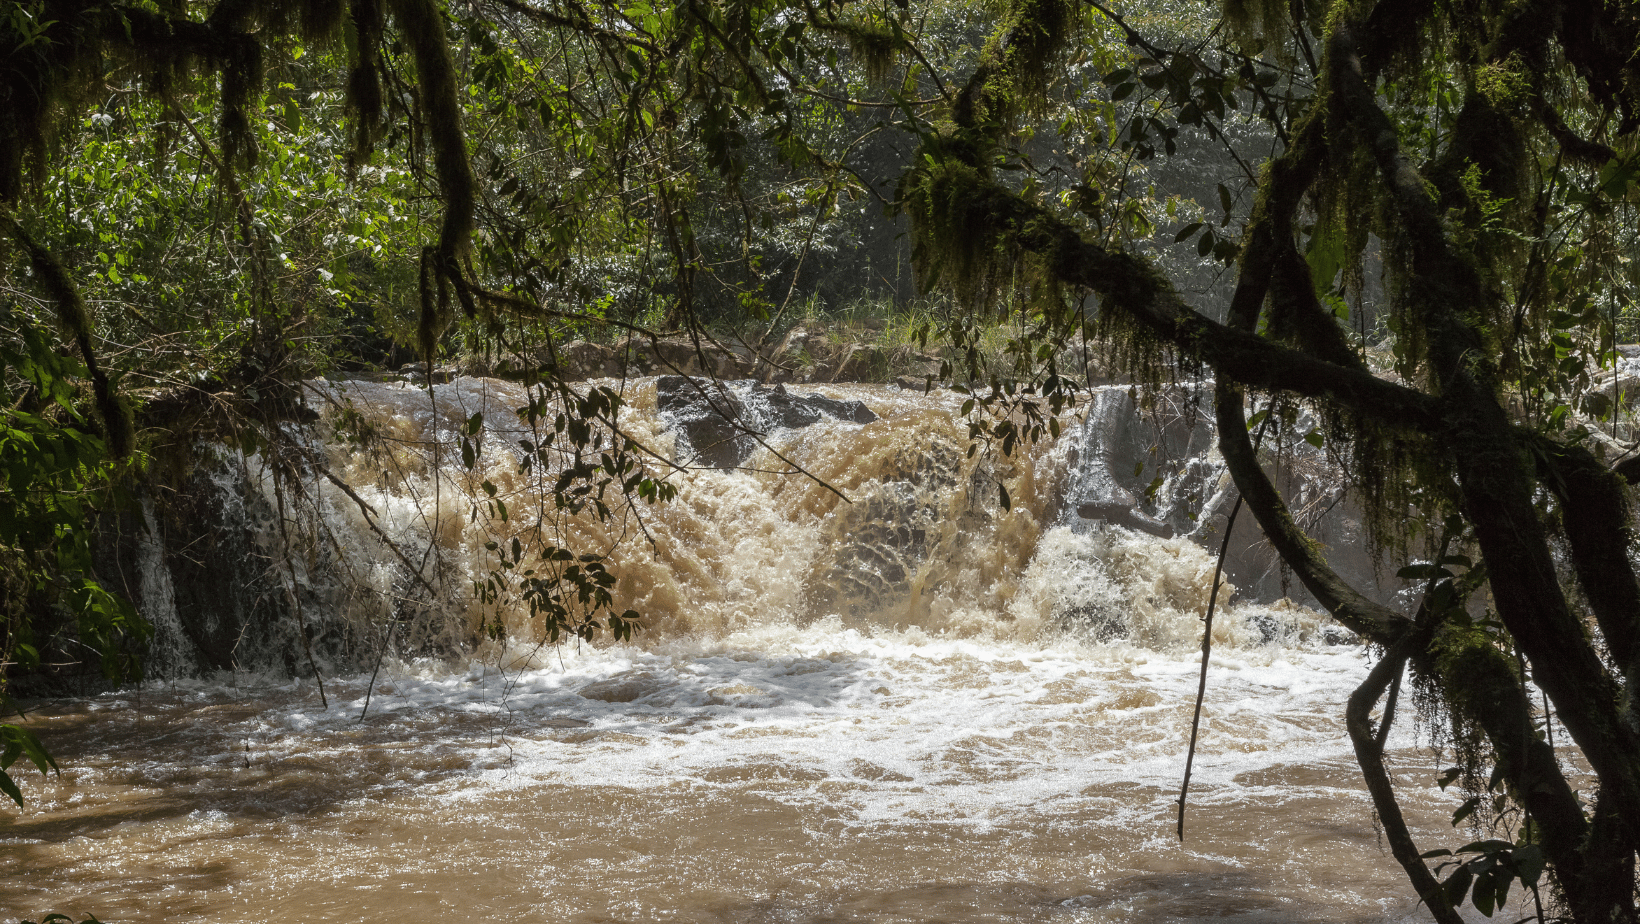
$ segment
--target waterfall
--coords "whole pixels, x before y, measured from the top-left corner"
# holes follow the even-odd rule
[[[319,423],[284,451],[284,530],[268,458],[224,449],[207,456],[186,487],[125,533],[142,607],[159,624],[166,683],[36,706],[32,719],[65,767],[64,778],[22,778],[30,814],[11,823],[11,880],[29,885],[0,899],[22,915],[92,894],[103,919],[403,921],[477,915],[522,920],[1133,922],[1232,916],[1250,920],[1418,920],[1419,901],[1378,845],[1340,714],[1367,667],[1364,651],[1312,609],[1285,595],[1255,528],[1234,536],[1192,784],[1189,842],[1181,849],[1171,834],[1199,667],[1201,619],[1232,494],[1196,389],[1182,385],[1147,397],[1106,386],[1064,416],[1059,437],[1002,454],[970,447],[962,394],[850,385],[774,388],[733,381],[702,395],[687,383],[655,378],[587,383],[622,398],[616,426],[643,451],[643,473],[678,487],[669,502],[606,493],[607,513],[555,504],[552,488],[568,457],[544,453],[542,397],[514,383],[462,378],[427,389],[395,382],[312,383]],[[510,576],[537,561],[513,542],[606,556],[613,610],[642,614],[632,641],[548,639]],[[1346,548],[1353,521],[1324,455],[1302,441],[1302,419],[1288,443],[1269,438],[1271,475]],[[1403,803],[1420,836],[1441,844],[1458,795],[1440,790],[1405,721],[1390,738]],[[322,701],[305,656],[309,646],[326,681]]]
[[[556,505],[552,489],[564,462],[538,450],[542,430],[519,411],[542,398],[517,383],[468,377],[427,388],[403,382],[314,382],[309,389],[322,421],[299,437],[313,461],[286,491],[286,529],[279,531],[273,480],[261,459],[221,449],[188,490],[189,516],[208,521],[164,529],[147,499],[137,561],[142,609],[159,628],[151,658],[160,673],[281,668],[295,673],[305,654],[293,594],[301,594],[307,634],[327,669],[359,668],[382,655],[463,657],[512,649],[539,652],[544,636],[516,582],[526,565],[501,561],[516,542],[525,556],[548,545],[605,557],[615,577],[613,612],[636,611],[645,638],[716,635],[770,622],[800,626],[832,616],[864,631],[913,628],[938,635],[1027,639],[1054,632],[1081,633],[1099,642],[1161,648],[1189,645],[1210,589],[1213,558],[1235,490],[1218,461],[1200,387],[1176,386],[1140,398],[1124,385],[1099,388],[1066,415],[1061,436],[1003,454],[971,450],[962,394],[854,384],[795,389],[737,381],[705,388],[676,376],[601,383],[623,398],[617,426],[635,442],[649,473],[678,487],[676,500],[655,504],[607,491],[606,516]],[[1301,598],[1251,524],[1242,523],[1228,560],[1223,644],[1295,643],[1327,622],[1286,597]],[[1298,440],[1299,461],[1274,470],[1291,496],[1314,500],[1338,480],[1323,456]],[[1382,597],[1375,561],[1346,547],[1346,564]],[[1340,525],[1322,538],[1362,544],[1347,503],[1330,514]]]

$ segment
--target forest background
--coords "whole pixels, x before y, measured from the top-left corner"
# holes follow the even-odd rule
[[[555,351],[572,340],[684,338],[761,349],[800,317],[884,316],[897,337],[945,346],[938,376],[970,391],[973,437],[1001,452],[1058,432],[1059,416],[1093,383],[1064,369],[1065,350],[1089,351],[1137,384],[1212,371],[1221,451],[1246,504],[1294,574],[1333,616],[1385,650],[1349,708],[1349,729],[1392,850],[1436,919],[1451,922],[1464,902],[1489,915],[1515,885],[1533,891],[1540,918],[1633,922],[1640,827],[1640,602],[1626,492],[1640,465],[1626,448],[1626,396],[1611,385],[1620,340],[1633,339],[1640,82],[1640,7],[1626,0],[1244,2],[1108,7],[1092,0],[1000,0],[994,3],[684,1],[676,4],[436,0],[23,0],[0,14],[0,203],[7,259],[0,309],[4,396],[0,509],[6,669],[38,667],[56,637],[97,656],[110,679],[139,671],[145,623],[92,577],[90,524],[143,478],[159,484],[185,470],[201,437],[300,464],[288,425],[304,421],[303,380],[404,364],[508,361],[541,395],[523,414],[556,419],[560,501],[581,505],[611,489],[657,501],[670,489],[618,429],[618,395],[570,382]],[[1391,611],[1344,584],[1298,527],[1261,467],[1253,433],[1294,425],[1302,404],[1323,423],[1302,436],[1329,449],[1372,519],[1374,544],[1399,556],[1426,591],[1412,612]],[[1464,747],[1458,778],[1493,834],[1444,856],[1412,846],[1379,755],[1405,666]],[[544,633],[627,633],[634,614],[603,611],[607,574],[558,565],[537,594]],[[1545,732],[1552,710],[1596,781],[1586,793]],[[22,728],[7,725],[4,764],[50,761]],[[1246,389],[1264,401],[1249,421]]]

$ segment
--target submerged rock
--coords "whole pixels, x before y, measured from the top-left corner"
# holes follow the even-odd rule
[[[771,427],[793,429],[809,426],[826,417],[863,424],[870,423],[878,419],[876,414],[858,400],[846,401],[815,394],[790,394],[783,385],[778,384],[771,388],[751,387],[746,396],[746,403],[762,413]]]

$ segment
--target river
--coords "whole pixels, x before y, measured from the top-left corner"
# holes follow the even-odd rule
[[[559,533],[613,552],[620,602],[646,614],[633,643],[543,642],[519,611],[485,615],[464,589],[492,568],[484,543],[542,521],[511,456],[493,449],[470,470],[453,463],[458,429],[479,410],[498,446],[518,435],[494,423],[522,399],[517,386],[467,379],[443,387],[437,406],[413,388],[364,382],[335,389],[399,439],[397,454],[331,444],[328,458],[391,536],[434,544],[450,597],[410,618],[389,606],[390,558],[351,497],[315,490],[336,559],[348,562],[353,610],[309,617],[341,620],[363,649],[396,617],[405,635],[372,680],[368,662],[319,659],[326,690],[264,666],[213,672],[171,663],[136,689],[33,703],[30,721],[64,767],[61,777],[17,772],[28,806],[0,814],[0,905],[10,920],[57,911],[128,922],[427,921],[948,922],[1419,921],[1416,900],[1379,837],[1342,728],[1343,701],[1371,664],[1369,653],[1296,603],[1242,592],[1220,614],[1184,843],[1173,834],[1213,558],[1203,545],[1224,493],[1188,408],[1174,436],[1134,444],[1181,448],[1144,504],[1148,523],[1201,524],[1203,535],[1166,538],[1076,514],[1097,467],[1128,469],[1105,420],[1006,459],[967,458],[959,397],[860,387],[820,389],[838,400],[862,400],[878,418],[772,431],[743,471],[682,472],[678,500],[637,510],[642,529],[560,520]],[[1406,715],[1392,737],[1391,768],[1422,846],[1469,839],[1445,823],[1458,799],[1434,785],[1442,763]],[[637,385],[629,431],[674,458],[687,457],[648,383]],[[487,617],[507,623],[507,638],[429,654],[427,640],[459,636]],[[483,478],[515,501],[509,525],[470,514]],[[773,450],[838,490],[777,471]],[[307,554],[301,580],[318,582],[322,555]],[[624,528],[636,541],[602,543]]]

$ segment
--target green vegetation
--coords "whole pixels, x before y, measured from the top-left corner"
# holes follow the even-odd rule
[[[231,440],[289,468],[304,457],[279,424],[300,417],[299,382],[332,369],[466,353],[515,355],[526,370],[537,477],[552,476],[559,508],[608,514],[615,496],[664,501],[669,486],[619,428],[620,396],[575,388],[537,354],[573,338],[736,332],[759,344],[822,298],[829,314],[865,298],[909,299],[910,281],[953,300],[897,337],[949,342],[943,369],[972,393],[976,433],[1008,449],[1049,433],[1085,386],[1059,363],[1089,341],[1141,383],[1204,370],[1214,375],[1220,448],[1247,505],[1294,574],[1333,615],[1386,652],[1348,708],[1350,733],[1392,851],[1436,919],[1451,924],[1464,903],[1490,916],[1517,883],[1545,919],[1635,921],[1640,819],[1640,608],[1628,495],[1640,464],[1614,441],[1624,404],[1600,379],[1635,320],[1640,192],[1640,15],[1624,0],[1225,2],[1222,29],[1199,7],[1118,10],[1091,0],[1000,0],[981,9],[939,2],[685,0],[672,4],[515,0],[23,0],[0,17],[0,213],[8,246],[2,319],[6,494],[0,508],[9,661],[34,657],[45,606],[72,610],[78,636],[119,676],[141,640],[140,620],[87,575],[85,522],[139,462],[182,467],[199,435]],[[1245,418],[1249,392],[1312,409],[1384,546],[1425,589],[1411,617],[1368,600],[1334,573],[1264,473]],[[1470,792],[1460,819],[1492,834],[1449,853],[1419,850],[1405,829],[1380,752],[1406,665],[1422,706],[1451,720],[1463,759],[1449,778]],[[550,544],[495,549],[554,635],[629,631],[631,614],[613,612],[600,559]],[[1596,786],[1580,791],[1556,755],[1549,712],[1588,761]],[[894,242],[909,227],[909,262]]]

